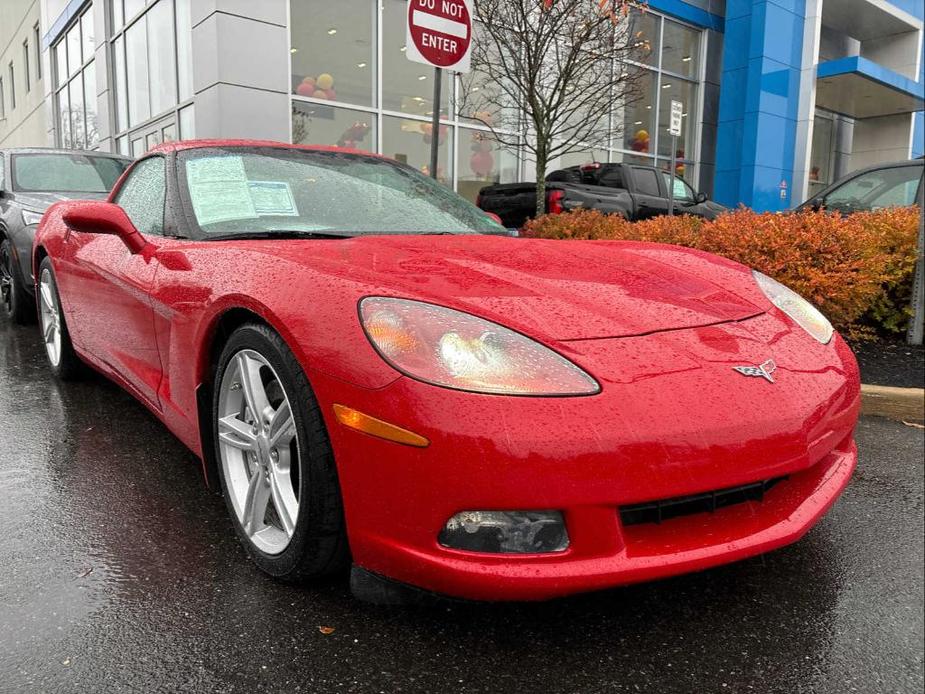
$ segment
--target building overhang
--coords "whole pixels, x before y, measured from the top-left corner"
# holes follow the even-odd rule
[[[925,86],[863,57],[853,56],[821,63],[817,67],[816,100],[817,107],[858,119],[911,113],[925,109]]]
[[[835,2],[822,2],[821,21],[826,26],[837,30],[860,41],[866,41],[922,29],[922,21],[890,3],[883,0],[839,0]]]

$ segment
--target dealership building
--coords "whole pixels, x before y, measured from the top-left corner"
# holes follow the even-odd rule
[[[348,146],[381,153],[426,171],[432,136],[440,140],[438,178],[472,200],[484,184],[531,179],[536,173],[524,150],[504,148],[462,107],[462,89],[480,89],[479,79],[444,74],[439,133],[431,132],[434,72],[405,57],[405,0],[4,0],[0,4],[0,147],[44,145],[107,150],[139,155],[160,141],[198,137],[241,137]],[[760,210],[788,209],[845,173],[874,163],[920,157],[925,149],[923,54],[923,2],[912,0],[649,0],[647,12],[632,15],[633,32],[643,32],[651,48],[641,64],[641,98],[630,104],[615,103],[610,114],[611,134],[607,146],[585,149],[552,162],[553,168],[591,161],[632,161],[667,166],[672,149],[667,127],[672,99],[684,104],[683,131],[676,148],[685,179],[727,206],[742,203]]]

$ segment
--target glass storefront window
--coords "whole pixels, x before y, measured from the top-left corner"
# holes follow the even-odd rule
[[[175,0],[176,24],[177,59],[178,97],[181,102],[193,97],[192,62],[192,36],[191,13],[191,0]]]
[[[125,36],[128,109],[129,125],[133,126],[146,120],[150,117],[150,99],[148,85],[148,69],[146,23],[145,18],[142,18],[126,30]]]
[[[623,149],[642,154],[654,154],[655,138],[655,94],[656,84],[655,73],[644,71],[639,79],[637,92],[629,96],[626,104],[617,104],[614,113],[614,128],[621,138],[622,142],[614,142],[615,145]]]
[[[147,13],[142,21],[146,21],[147,27],[148,61],[150,93],[150,110],[152,116],[159,114],[177,104],[177,85],[176,56],[174,42],[172,3],[168,1],[162,1],[154,5]]]
[[[78,20],[67,32],[65,41],[67,45],[67,66],[66,75],[69,77],[75,73],[80,67],[83,61],[81,50],[81,44],[80,23]]]
[[[291,60],[292,64],[291,89],[294,94],[315,99],[337,101],[366,106],[374,105],[376,67],[375,60],[375,25],[376,3],[368,0],[338,0],[334,2],[291,2]]]
[[[609,160],[610,151],[594,148],[583,151],[574,152],[563,155],[559,158],[559,163],[555,168],[562,169],[574,166],[582,166],[586,164],[596,163],[607,163]]]
[[[113,49],[115,73],[115,78],[116,130],[121,132],[128,127],[128,105],[126,96],[127,92],[127,84],[124,43],[124,38],[120,36],[113,43]]]
[[[430,149],[424,139],[433,110],[433,69],[407,60],[405,53],[406,0],[340,0],[333,4],[290,0],[290,12],[294,141],[328,144],[344,143],[404,160],[419,170],[426,170]],[[667,130],[670,98],[680,98],[686,107],[685,131],[676,148],[690,179],[696,165],[690,161],[696,141],[698,83],[694,82],[702,64],[700,49],[702,32],[648,11],[634,9],[616,29],[637,45],[625,63],[613,66],[616,71],[641,71],[638,93],[624,99],[614,98],[609,144],[590,143],[598,148],[562,156],[556,166],[581,164],[591,160],[651,164],[670,154],[671,145]],[[479,188],[495,180],[518,180],[519,158],[493,141],[488,149],[478,125],[484,122],[504,131],[520,132],[522,114],[517,104],[499,106],[473,97],[475,93],[500,89],[480,74],[472,73],[458,77],[444,70],[440,110],[445,138],[440,151],[441,177],[449,186],[454,178],[458,191],[472,199]],[[459,127],[454,151],[450,135]],[[517,36],[512,36],[510,50],[517,50]],[[478,41],[479,23],[473,27]],[[336,99],[338,107],[324,103]]]
[[[654,67],[658,65],[658,54],[660,18],[656,15],[637,9],[633,9],[630,14],[626,30],[628,34],[627,38],[632,40],[635,47],[633,58],[638,61]]]
[[[295,101],[293,105],[292,124],[292,141],[297,144],[334,145],[372,152],[376,152],[376,119],[374,114],[326,105]]]
[[[55,122],[60,146],[67,148],[94,149],[99,148],[99,135],[97,115],[97,92],[94,55],[94,42],[92,20],[92,5],[87,5],[81,14],[74,19],[73,23],[51,49],[53,53],[51,58],[56,68],[56,107]]]
[[[80,22],[81,30],[82,56],[84,61],[90,60],[94,56],[95,46],[94,31],[92,14],[84,14]]]
[[[66,40],[58,43],[55,48],[56,81],[54,86],[59,87],[66,83],[68,75],[67,64],[67,44]]]
[[[820,191],[830,183],[830,163],[833,150],[833,120],[829,118],[816,116],[814,120],[810,162],[809,181],[809,191],[810,197]]]
[[[694,139],[694,130],[697,120],[690,115],[695,113],[697,88],[693,83],[666,75],[661,77],[659,112],[659,132],[658,155],[671,157],[671,137],[669,133],[671,101],[676,100],[680,101],[684,107],[682,114],[682,134],[677,140],[676,158],[681,159],[688,158],[693,155],[692,146]]]
[[[69,84],[69,95],[72,141],[72,147],[82,149],[86,148],[84,122],[84,111],[83,88],[82,80],[79,78],[72,80]]]
[[[457,160],[457,190],[461,195],[474,203],[480,189],[486,186],[501,183],[510,183],[518,181],[520,170],[518,158],[514,153],[494,139],[491,133],[479,130],[459,128],[459,150]]]
[[[195,139],[195,126],[194,107],[192,104],[179,110],[178,115],[180,140]]]
[[[699,66],[700,32],[665,18],[662,51],[662,71],[668,71],[689,77],[697,77]]]
[[[426,175],[430,175],[430,155],[433,129],[431,123],[422,121],[387,116],[383,118],[382,152],[387,156],[412,167]],[[452,148],[453,128],[442,124],[439,128],[439,146],[437,180],[448,186],[452,187]]]
[[[71,120],[69,99],[67,86],[58,91],[58,113],[57,122],[60,134],[61,145],[65,148],[73,148],[73,142],[71,134]]]
[[[118,31],[124,24],[123,4],[121,0],[112,0],[111,7],[112,27],[113,31]],[[126,152],[122,152],[120,149],[120,153],[128,153]]]
[[[459,94],[459,102],[456,109],[460,120],[497,128],[512,129],[518,127],[518,109],[505,91],[490,81],[484,73],[474,70],[460,78],[458,82]],[[475,23],[473,27],[473,40],[480,49],[495,55],[497,49],[490,38],[480,43],[481,24]],[[509,47],[512,52],[520,49],[512,37]]]
[[[408,60],[405,54],[406,17],[408,4],[406,0],[382,0],[383,44],[382,48],[383,74],[382,94],[383,108],[413,115],[428,116],[433,113],[434,68]],[[453,85],[447,70],[442,73],[441,92],[441,117],[447,118]]]
[[[165,132],[174,137],[178,127],[183,132],[179,114],[193,96],[192,69],[191,0],[124,0],[124,18],[131,23],[123,30],[116,28],[115,36],[110,37],[114,75],[115,107],[115,136],[127,135],[133,152],[161,142]]]
[[[99,147],[99,127],[97,113],[96,88],[95,61],[91,61],[83,71],[83,82],[85,98],[86,146],[87,149],[95,149]]]
[[[130,20],[136,16],[144,7],[146,0],[124,0],[124,16],[126,20]],[[120,0],[116,0],[118,3]]]

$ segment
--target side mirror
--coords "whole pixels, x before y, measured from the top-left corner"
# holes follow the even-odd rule
[[[700,192],[696,194],[695,199],[695,203],[697,204],[701,204],[707,201],[708,197],[705,193],[701,192]]]
[[[501,217],[495,213],[491,212],[486,212],[486,215],[489,217],[498,224],[502,226],[504,226]]]
[[[808,205],[813,211],[818,211],[824,208],[824,199],[821,197],[815,197],[809,201]]]
[[[105,234],[118,236],[133,254],[139,253],[148,245],[144,238],[138,231],[121,207],[112,203],[100,201],[72,201],[63,214],[63,221],[70,228],[80,233],[91,234]]]

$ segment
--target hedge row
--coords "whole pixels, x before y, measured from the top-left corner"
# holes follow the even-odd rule
[[[618,239],[660,242],[696,248],[730,258],[772,276],[812,301],[838,328],[858,337],[875,331],[884,334],[903,332],[911,315],[910,304],[920,212],[916,206],[843,215],[820,212],[789,214],[756,213],[744,208],[722,215],[712,222],[689,216],[661,217],[634,223],[595,211],[581,210],[559,215],[547,215],[527,223],[523,235],[554,239]]]

